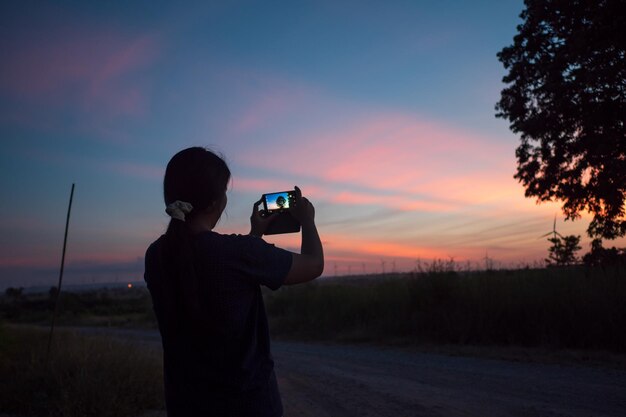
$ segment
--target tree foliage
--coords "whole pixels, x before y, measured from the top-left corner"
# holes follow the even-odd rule
[[[509,119],[511,131],[521,134],[521,143],[516,151],[518,167],[515,177],[524,185],[526,197],[535,197],[539,201],[560,200],[567,219],[579,218],[581,211],[588,211],[594,215],[587,231],[591,237],[610,239],[626,235],[625,201],[626,187],[626,0],[525,0],[525,8],[520,16],[523,20],[512,45],[501,50],[497,56],[509,73],[502,80],[508,85],[501,93],[501,100],[496,104],[497,117]]]
[[[580,236],[573,235],[563,236],[565,237],[558,236],[548,239],[553,245],[549,248],[549,255],[546,261],[549,266],[567,266],[576,264],[578,260],[575,253],[582,248],[579,246],[580,240]]]
[[[591,267],[599,266],[608,267],[614,267],[621,268],[626,267],[626,248],[617,248],[614,246],[610,248],[603,248],[601,239],[593,239],[590,252],[584,255],[582,259],[585,265]]]
[[[10,287],[5,290],[5,296],[11,299],[18,299],[22,297],[23,293],[23,287],[16,288],[12,287]]]

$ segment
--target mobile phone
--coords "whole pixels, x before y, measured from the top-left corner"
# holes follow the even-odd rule
[[[296,200],[295,190],[286,191],[263,194],[262,199],[263,203],[264,213],[267,216],[271,215],[276,216],[269,225],[265,233],[267,235],[289,233],[299,232],[301,226],[299,222],[289,211],[290,208],[294,207]]]
[[[296,196],[294,189],[289,191],[285,191],[272,193],[263,194],[263,199],[264,210],[269,214],[279,212],[283,212],[288,210],[294,205]]]

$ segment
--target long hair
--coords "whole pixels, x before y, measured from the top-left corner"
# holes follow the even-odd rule
[[[194,264],[194,249],[191,232],[187,221],[210,206],[218,204],[224,198],[231,175],[229,168],[223,159],[208,149],[201,147],[192,147],[181,151],[172,157],[167,166],[164,178],[164,199],[166,206],[178,200],[190,203],[193,207],[192,211],[186,215],[186,222],[172,218],[168,226],[161,249],[161,263],[165,274],[160,296],[163,307],[164,331],[171,332],[187,325],[202,324],[204,315],[199,292],[199,283]]]

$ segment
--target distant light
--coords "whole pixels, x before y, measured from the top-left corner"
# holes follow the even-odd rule
[[[132,283],[128,283],[127,286],[129,289],[133,287]]]

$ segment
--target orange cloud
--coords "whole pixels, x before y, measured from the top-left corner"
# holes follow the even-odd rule
[[[405,258],[413,260],[421,257],[424,258],[435,258],[446,257],[445,252],[417,245],[402,244],[387,242],[373,241],[375,242],[363,242],[355,246],[353,241],[351,246],[365,255],[386,257],[393,258]]]
[[[516,142],[485,136],[399,113],[387,112],[359,115],[349,109],[343,121],[320,128],[309,128],[288,138],[277,138],[275,146],[251,142],[234,156],[241,167],[263,173],[260,179],[249,182],[251,191],[273,186],[263,178],[302,178],[315,187],[305,190],[319,209],[322,239],[325,243],[327,275],[329,263],[359,269],[358,264],[365,263],[373,268],[381,258],[396,262],[398,269],[413,269],[417,258],[425,260],[453,258],[460,262],[483,263],[486,255],[498,262],[507,263],[542,260],[546,256],[548,243],[538,237],[550,230],[554,214],[559,213],[559,230],[564,234],[579,234],[583,236],[583,252],[587,250],[585,232],[588,216],[584,214],[581,221],[562,224],[561,202],[536,205],[535,200],[525,198],[523,188],[514,178]],[[300,244],[298,236],[267,237],[279,246],[297,250]]]
[[[398,209],[405,211],[415,211],[413,210],[436,212],[443,212],[452,210],[458,206],[442,202],[422,200],[405,195],[398,194],[394,195],[378,195],[371,193],[360,193],[348,191],[343,191],[330,195],[330,201],[334,203],[354,205],[374,205]]]
[[[281,170],[292,175],[311,176],[335,188],[348,188],[347,192],[335,197],[336,200],[371,202],[386,193],[401,195],[407,200],[402,205],[406,208],[428,207],[423,201],[434,200],[433,205],[442,207],[454,203],[472,203],[473,198],[470,194],[474,184],[483,183],[487,179],[498,181],[497,188],[502,184],[501,177],[510,180],[512,173],[502,170],[502,162],[512,155],[513,149],[486,138],[481,138],[469,133],[402,115],[382,114],[362,120],[356,120],[346,128],[325,133],[319,132],[292,140],[281,146],[272,149],[272,156],[262,157],[268,150],[252,146],[239,157],[245,165],[270,170],[275,169],[275,160],[281,160]],[[443,186],[442,181],[449,184],[454,186]]]

